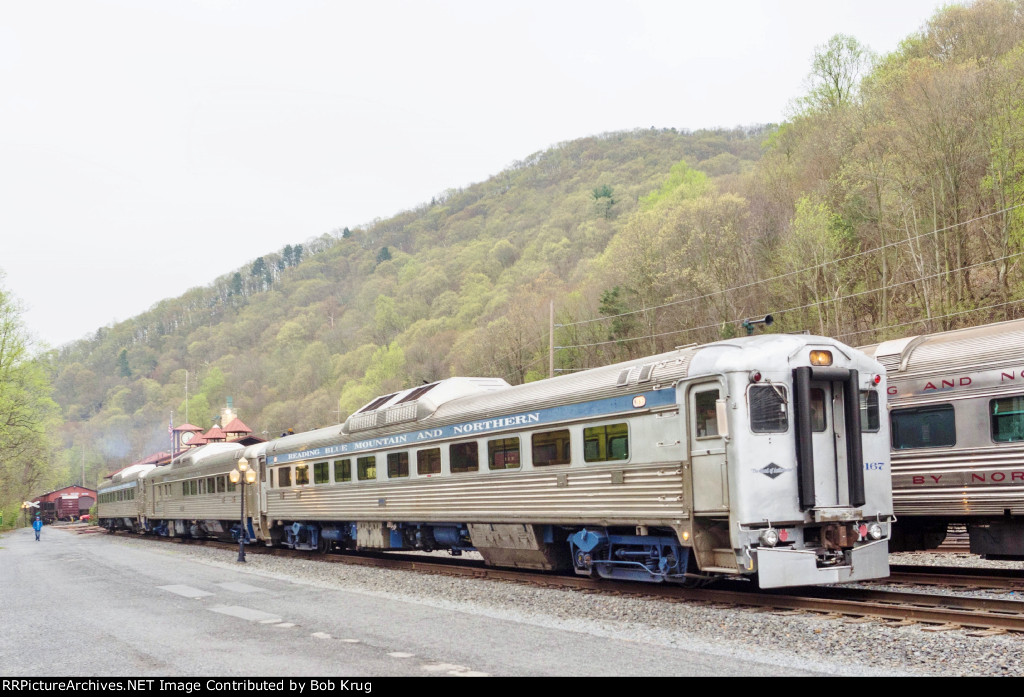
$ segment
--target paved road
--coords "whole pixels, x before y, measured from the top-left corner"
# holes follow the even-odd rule
[[[102,534],[81,534],[46,526],[38,543],[29,528],[0,536],[0,616],[7,631],[0,633],[0,676],[290,676],[576,675],[705,676],[777,674],[773,667],[666,647],[599,637],[337,589],[326,589],[292,578],[255,574],[242,564],[216,565],[189,558],[174,546],[129,544]]]

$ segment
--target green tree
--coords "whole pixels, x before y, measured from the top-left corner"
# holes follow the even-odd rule
[[[127,348],[122,348],[118,356],[118,363],[119,375],[122,377],[127,378],[131,377],[132,373],[129,365]]]
[[[20,319],[21,308],[12,296],[0,286],[0,509],[8,513],[8,519],[13,520],[17,514],[17,505],[53,482],[54,477],[51,435],[56,431],[59,411],[51,398],[51,386],[42,365],[30,355],[28,339]]]
[[[871,50],[858,42],[854,37],[843,34],[835,34],[826,44],[816,47],[809,83],[809,91],[802,101],[803,106],[815,111],[831,111],[850,104],[856,93],[862,78],[868,74],[875,60],[875,56]]]

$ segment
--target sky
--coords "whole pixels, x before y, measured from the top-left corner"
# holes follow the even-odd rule
[[[21,302],[22,323],[38,349],[60,346],[135,315],[283,247],[417,207],[447,189],[467,187],[558,143],[601,133],[638,128],[725,128],[783,122],[794,99],[804,94],[814,51],[836,33],[850,34],[880,54],[889,53],[945,4],[939,0],[734,0],[714,3],[691,0],[519,0],[515,2],[354,0],[0,0],[0,287]]]

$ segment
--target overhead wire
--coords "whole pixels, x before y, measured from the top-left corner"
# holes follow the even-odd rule
[[[878,252],[899,245],[910,243],[928,236],[933,236],[946,231],[991,217],[1007,213],[1024,206],[1024,202],[970,219],[932,230],[856,253],[797,270],[737,286],[650,307],[612,315],[608,315],[564,324],[555,324],[556,328],[561,328],[593,323],[653,311],[687,303],[694,302],[780,280],[796,275]]]

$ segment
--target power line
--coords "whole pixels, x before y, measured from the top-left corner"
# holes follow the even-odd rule
[[[1023,202],[1006,208],[941,228],[936,229],[874,248],[805,268],[730,288],[642,309],[569,323],[555,325],[560,328],[580,325],[648,312],[685,303],[693,302],[787,278],[799,274],[853,259],[917,240],[991,217],[1009,212],[1024,206]]]
[[[581,344],[555,347],[557,349],[568,349],[596,347],[664,337],[679,334],[698,331],[721,326],[723,322],[716,322],[689,328],[649,335],[625,338],[587,344]],[[775,311],[771,314],[778,316],[827,304],[836,304],[843,301],[866,295],[878,293],[882,289],[873,289],[849,294],[819,302],[797,306]],[[875,331],[880,331],[930,319],[940,319],[970,312],[975,312],[1005,305],[1010,303],[999,305],[977,308],[948,315],[917,320],[889,327],[869,329],[842,335],[848,336]],[[966,271],[986,265],[1024,256],[1024,251],[962,267],[956,271]],[[927,276],[922,276],[891,285],[889,289],[910,285],[948,275],[951,271],[943,271]]]

